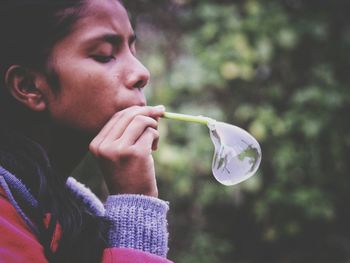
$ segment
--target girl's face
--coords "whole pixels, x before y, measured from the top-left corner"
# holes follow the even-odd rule
[[[47,85],[46,94],[47,107],[54,121],[61,124],[90,133],[97,133],[114,113],[131,106],[136,105],[144,106],[146,102],[142,89],[147,83],[149,79],[149,72],[138,60],[135,56],[135,36],[126,11],[122,5],[116,0],[90,0],[87,6],[87,14],[76,23],[71,33],[56,44],[53,48],[51,56],[53,68],[59,79],[60,91],[55,95],[47,82],[43,85]]]

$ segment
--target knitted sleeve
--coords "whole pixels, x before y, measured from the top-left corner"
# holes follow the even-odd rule
[[[93,213],[100,216],[106,217],[109,222],[109,228],[107,234],[108,248],[130,248],[144,251],[165,258],[168,250],[168,243],[167,220],[166,216],[169,209],[168,203],[157,198],[141,195],[112,195],[108,197],[104,207],[96,196],[84,185],[70,177],[67,182],[67,185],[77,199],[82,201],[89,210]]]
[[[110,247],[132,248],[142,250],[165,258],[168,250],[168,237],[166,216],[168,209],[168,203],[159,199],[147,196],[139,195],[114,195],[108,197],[105,206],[106,210],[105,215],[110,222],[110,226],[108,234],[108,243]]]

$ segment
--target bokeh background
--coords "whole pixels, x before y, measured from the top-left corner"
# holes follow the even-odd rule
[[[292,262],[350,262],[350,189],[349,185],[350,151],[350,1],[274,0],[263,1],[251,0],[134,0],[124,1],[130,12],[138,37],[138,56],[152,73],[151,84],[145,89],[150,105],[165,104],[168,111],[204,115],[242,127],[255,136],[262,145],[263,159],[258,174],[243,183],[229,187],[219,184],[210,173],[213,148],[206,127],[201,125],[162,120],[160,124],[161,140],[155,158],[159,188],[161,198],[170,201],[171,207],[169,218],[170,244],[169,258],[178,263],[201,263],[234,262],[238,263],[275,262],[287,263]],[[103,198],[104,194],[93,162],[88,158],[77,174]]]

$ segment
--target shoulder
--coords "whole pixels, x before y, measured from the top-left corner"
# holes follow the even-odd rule
[[[21,216],[20,216],[15,208],[10,202],[3,188],[0,185],[0,208],[1,206],[0,213],[0,232],[3,234],[2,230],[5,230],[6,228],[10,229],[21,230],[20,232],[27,237],[26,233],[30,233],[30,230],[26,231],[27,227],[26,223],[23,221]],[[0,244],[3,239],[4,238],[0,238]],[[2,235],[2,237],[6,237],[6,235]]]
[[[6,197],[6,194],[3,188],[0,186],[0,200],[4,199],[8,199]]]
[[[0,257],[3,262],[15,262],[13,263],[22,262],[47,262],[43,254],[43,249],[41,245],[37,240],[35,235],[33,233],[29,228],[17,211],[8,199],[4,190],[0,185],[0,231],[1,235],[0,242]]]

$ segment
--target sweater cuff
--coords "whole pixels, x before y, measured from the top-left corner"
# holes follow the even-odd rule
[[[119,247],[139,249],[165,258],[168,250],[168,238],[166,214],[169,209],[168,203],[157,198],[141,195],[113,195],[108,197],[105,205],[106,209],[105,215],[110,222],[108,234],[108,243],[109,247]]]

